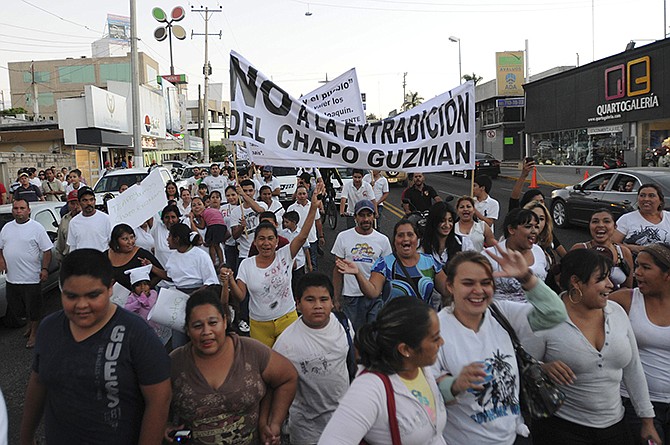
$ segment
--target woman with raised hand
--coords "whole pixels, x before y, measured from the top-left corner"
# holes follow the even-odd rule
[[[637,342],[640,358],[647,382],[650,398],[655,411],[654,426],[664,445],[670,443],[670,375],[668,371],[670,367],[670,244],[656,243],[644,247],[638,255],[635,273],[638,287],[632,290],[622,289],[609,295],[609,299],[620,304],[627,313]],[[645,437],[641,434],[642,420],[637,416],[625,383],[621,389],[625,411],[625,420],[635,437]]]
[[[442,434],[447,418],[444,403],[429,367],[435,362],[439,348],[443,343],[436,313],[430,306],[416,298],[400,297],[391,301],[379,312],[376,321],[364,325],[359,329],[354,341],[365,370],[355,378],[319,439],[319,445],[359,444],[362,440],[371,445],[439,445],[445,443]],[[387,403],[389,392],[395,403],[395,418],[388,408]],[[399,433],[393,440],[393,429]]]
[[[230,289],[233,296],[242,303],[248,291],[249,302],[250,336],[272,348],[277,337],[292,323],[298,318],[292,291],[292,275],[294,259],[305,243],[314,221],[319,203],[319,196],[323,196],[325,186],[319,183],[312,197],[311,207],[299,233],[289,244],[277,250],[278,236],[277,229],[273,224],[265,222],[258,225],[255,231],[254,242],[259,252],[256,256],[244,259],[240,264],[236,280],[230,280]],[[221,268],[221,274],[232,273],[229,268]]]
[[[634,333],[627,315],[620,305],[607,299],[613,287],[609,277],[612,264],[609,259],[590,249],[570,251],[562,260],[560,284],[565,291],[560,295],[568,313],[568,319],[553,328],[536,333],[538,342],[532,352],[534,356],[543,361],[548,374],[561,385],[566,397],[563,406],[551,417],[532,421],[533,443],[539,445],[568,445],[585,443],[595,445],[630,445],[633,441],[624,419],[624,409],[619,389],[623,381],[635,408],[636,415],[642,419],[641,438],[650,438],[655,443],[661,443],[653,424],[654,413]]]
[[[611,269],[610,276],[610,280],[616,289],[622,287],[631,288],[633,284],[633,267],[634,263],[631,251],[626,246],[614,242],[612,238],[617,227],[612,212],[606,208],[602,208],[596,210],[591,216],[589,224],[589,228],[592,239],[584,243],[576,243],[570,250],[583,249],[592,249],[610,259],[614,265]]]
[[[447,444],[457,445],[469,443],[488,445],[511,445],[529,434],[520,413],[519,371],[513,345],[508,333],[491,314],[489,307],[493,303],[507,319],[524,345],[532,343],[534,332],[549,328],[565,320],[566,310],[559,297],[532,273],[523,254],[517,251],[494,249],[488,256],[499,265],[495,274],[489,259],[476,252],[461,252],[448,262],[446,270],[448,288],[453,297],[452,305],[441,310],[438,316],[442,337],[446,339],[433,369],[438,379],[440,390],[447,404],[447,426],[443,432]],[[495,277],[513,278],[520,283],[529,304],[494,300]]]
[[[378,258],[373,266],[369,281],[354,262],[342,259],[336,259],[336,266],[341,274],[354,274],[361,290],[367,298],[376,298],[381,295],[385,302],[399,297],[410,296],[430,303],[434,288],[441,296],[446,296],[445,275],[440,264],[431,255],[418,252],[418,235],[416,227],[412,222],[406,219],[401,219],[394,227],[392,246],[393,254]]]

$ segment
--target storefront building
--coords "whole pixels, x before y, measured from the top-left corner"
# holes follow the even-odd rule
[[[664,164],[665,149],[661,147],[662,141],[670,136],[670,73],[665,71],[670,65],[670,38],[634,49],[552,76],[541,79],[524,85],[526,96],[526,113],[525,128],[529,138],[529,155],[534,157],[538,163],[564,165],[602,165],[605,160],[611,161],[620,158],[630,166]]]

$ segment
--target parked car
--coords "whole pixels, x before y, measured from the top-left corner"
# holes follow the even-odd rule
[[[46,230],[49,237],[53,242],[56,238],[58,226],[61,220],[60,211],[61,207],[66,204],[62,202],[35,202],[30,203],[31,213],[31,218],[41,224]],[[49,275],[47,280],[43,285],[42,290],[43,294],[56,287],[58,283],[59,264],[52,248],[52,258],[49,268]],[[7,308],[6,289],[6,275],[3,271],[0,275],[0,318],[5,317]],[[0,229],[7,223],[14,220],[11,212],[12,208],[11,204],[0,205]],[[16,326],[21,324],[19,320],[8,320],[6,319],[2,321],[8,326]]]
[[[385,171],[381,173],[388,179],[389,186],[394,185],[399,185],[403,187],[407,187],[408,183],[408,173],[401,171]]]
[[[273,167],[273,175],[279,180],[281,193],[279,199],[282,204],[286,207],[293,203],[293,196],[295,192],[297,184],[297,169],[293,167]]]
[[[637,191],[642,184],[649,183],[657,183],[661,188],[665,196],[665,209],[670,211],[670,176],[666,168],[656,167],[640,167],[636,168],[625,168],[613,170],[603,170],[575,185],[552,191],[551,212],[554,224],[561,228],[571,225],[587,226],[591,215],[596,209],[603,207],[610,209],[616,218],[625,213],[635,210],[637,205]],[[632,181],[632,188],[626,189],[626,184]]]
[[[500,173],[500,161],[495,158],[491,153],[477,152],[475,155],[475,177],[480,174],[485,174],[494,179],[498,177]],[[451,175],[462,175],[466,178],[470,178],[472,170],[451,171]]]
[[[96,183],[93,189],[96,195],[96,208],[100,209],[104,209],[104,197],[110,193],[116,197],[119,193],[119,189],[123,184],[130,186],[139,183],[147,177],[150,171],[150,168],[132,168],[128,169],[117,169],[106,172]],[[158,169],[165,185],[169,181],[174,181],[172,174],[166,167],[159,166],[154,169]],[[186,181],[175,181],[178,188],[186,185]]]

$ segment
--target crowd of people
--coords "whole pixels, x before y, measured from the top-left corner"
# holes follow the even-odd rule
[[[95,204],[95,194],[73,169],[64,187],[50,168],[40,188],[31,183],[30,171],[19,171],[20,186],[13,193],[13,220],[0,231],[0,269],[7,272],[9,309],[27,319],[27,348],[35,348],[21,428],[21,444],[32,444],[43,415],[47,443],[103,443],[158,444],[162,441],[201,444],[522,444],[670,444],[670,229],[662,191],[655,183],[638,187],[638,209],[615,220],[609,209],[597,209],[590,218],[590,239],[567,247],[557,239],[543,194],[538,189],[522,190],[533,163],[525,162],[505,212],[492,193],[492,179],[482,175],[474,178],[474,194],[458,198],[454,206],[429,186],[421,173],[414,174],[401,200],[406,213],[386,236],[376,224],[390,191],[378,171],[353,171],[353,181],[345,185],[339,207],[348,228],[338,233],[332,247],[334,269],[324,270],[322,199],[333,191],[331,169],[301,169],[292,205],[285,207],[279,202],[280,188],[270,166],[237,171],[229,165],[213,164],[204,176],[199,170],[184,189],[167,183],[165,209],[138,227],[115,224]],[[564,406],[548,418],[532,419],[522,411],[520,369],[511,337],[491,311],[504,315],[527,351],[536,358],[565,394]],[[54,245],[40,224],[30,219],[30,203],[45,197],[67,200]],[[184,326],[162,326],[148,316],[166,288],[185,293]],[[40,286],[48,274],[52,248],[59,263],[62,310],[42,318]],[[123,308],[112,302],[116,282],[130,294]],[[666,232],[669,239],[647,236]],[[504,236],[495,239],[496,225]],[[417,226],[416,213],[424,216]]]

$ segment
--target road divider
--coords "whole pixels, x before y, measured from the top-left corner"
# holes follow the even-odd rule
[[[400,219],[404,218],[405,215],[404,210],[401,209],[392,204],[385,200],[384,205],[384,209],[396,216]]]

